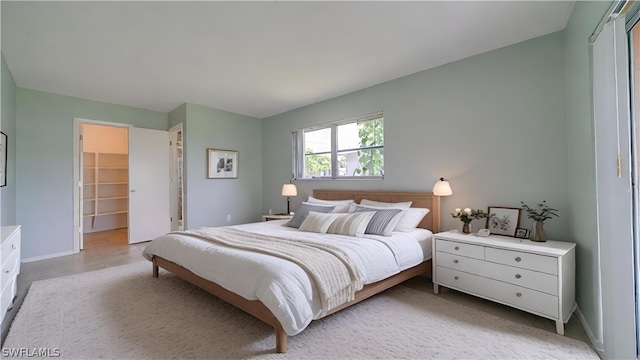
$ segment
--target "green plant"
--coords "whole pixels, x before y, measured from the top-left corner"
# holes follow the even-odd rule
[[[526,211],[527,217],[536,221],[543,222],[553,217],[558,217],[559,215],[557,213],[559,210],[551,208],[546,204],[546,201],[542,201],[542,203],[538,204],[537,208],[533,208],[521,201],[522,207]]]
[[[325,172],[331,170],[331,161],[329,157],[321,155],[306,155],[305,158],[305,166],[308,173],[307,176],[320,175],[326,175]],[[306,154],[310,154],[313,153],[312,149],[306,149]]]
[[[459,218],[463,223],[468,224],[473,220],[487,217],[487,213],[480,209],[476,209],[466,208],[464,209],[456,208],[451,215],[455,218]]]
[[[372,175],[379,175],[383,174],[383,162],[384,156],[383,149],[366,149],[357,151],[358,159],[360,167],[355,169],[355,174]],[[361,147],[370,147],[382,145],[384,141],[383,136],[383,120],[380,119],[360,123],[358,133]]]

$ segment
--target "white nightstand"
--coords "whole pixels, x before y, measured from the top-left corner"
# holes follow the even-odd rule
[[[557,241],[537,242],[502,236],[479,237],[475,235],[450,232],[442,232],[434,235],[433,246],[433,275],[434,293],[438,294],[439,286],[443,286],[517,308],[555,321],[557,334],[564,335],[564,325],[569,319],[575,309],[575,243]]]
[[[17,277],[20,272],[21,262],[21,225],[14,226],[3,226],[0,231],[0,251],[2,275],[0,298],[0,323],[4,318],[8,309],[13,308],[13,301],[17,293]]]
[[[291,219],[293,216],[294,215],[286,214],[269,214],[267,215],[262,215],[262,221],[281,220],[287,219]]]

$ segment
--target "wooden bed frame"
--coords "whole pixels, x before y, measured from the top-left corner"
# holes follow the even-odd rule
[[[158,277],[160,267],[203,289],[274,327],[276,338],[276,352],[283,353],[287,351],[287,335],[279,321],[263,303],[258,300],[248,300],[226,289],[215,283],[200,277],[175,263],[158,256],[153,256],[153,277]],[[359,203],[361,199],[389,202],[398,202],[413,201],[412,207],[430,208],[430,212],[420,224],[419,227],[429,229],[435,233],[439,232],[440,218],[440,198],[431,193],[421,192],[401,192],[346,190],[313,190],[313,197],[328,200],[339,200],[352,199]],[[370,297],[413,277],[426,273],[431,274],[431,261],[429,260],[386,279],[370,284],[365,285],[362,290],[356,292],[354,300],[331,310],[329,315]]]

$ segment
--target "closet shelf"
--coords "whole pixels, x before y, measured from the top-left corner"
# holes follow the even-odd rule
[[[119,211],[104,212],[93,214],[95,213],[88,214],[84,214],[84,218],[85,217],[103,216],[106,215],[121,214],[129,212],[126,210],[121,210]]]
[[[97,186],[104,185],[127,185],[128,183],[129,182],[121,181],[119,182],[108,182],[90,183],[84,183],[84,186],[92,186],[99,185]]]
[[[98,201],[105,200],[113,200],[124,199],[128,199],[128,196],[111,196],[109,197],[101,197],[97,198]],[[95,198],[91,198],[89,199],[85,199],[82,201],[88,201],[86,202],[92,201],[96,201],[96,199]]]
[[[83,166],[83,201],[84,205],[83,216],[86,218],[92,218],[91,223],[91,228],[96,227],[96,218],[102,216],[121,214],[127,214],[128,212],[128,169],[128,154],[104,153],[93,153],[85,152]],[[110,223],[112,220],[108,219],[106,223]]]

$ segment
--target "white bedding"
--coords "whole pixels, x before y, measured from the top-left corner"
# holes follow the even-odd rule
[[[152,241],[143,252],[144,257],[150,260],[154,254],[171,261],[187,269],[201,277],[214,282],[227,289],[249,300],[260,300],[279,320],[288,335],[294,335],[302,331],[313,320],[320,316],[322,308],[317,296],[315,287],[310,277],[298,266],[291,262],[268,255],[235,249],[215,244],[206,240],[181,234],[167,234]],[[431,258],[431,232],[424,229],[417,229],[410,233],[395,232],[389,237],[366,234],[364,238],[306,232],[283,226],[286,220],[255,223],[233,226],[243,230],[268,235],[325,242],[341,248],[351,257],[360,274],[364,284],[373,283],[398,273]]]

